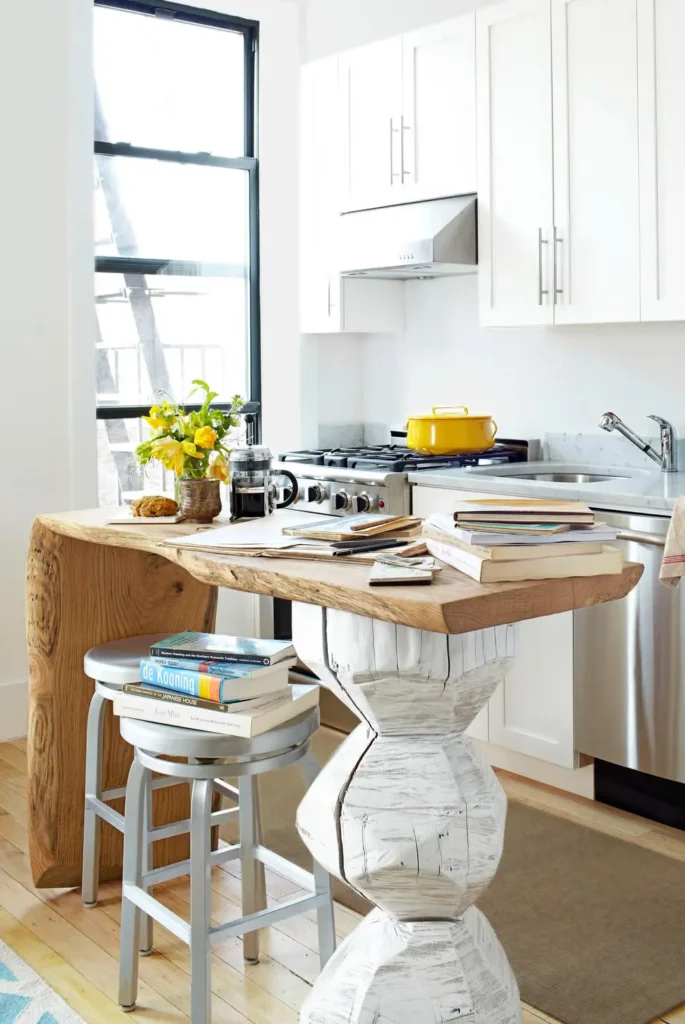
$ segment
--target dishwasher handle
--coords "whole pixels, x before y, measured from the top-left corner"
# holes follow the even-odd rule
[[[626,530],[620,530],[617,534],[616,539],[620,541],[633,542],[645,544],[660,547],[665,547],[666,538],[658,535]]]

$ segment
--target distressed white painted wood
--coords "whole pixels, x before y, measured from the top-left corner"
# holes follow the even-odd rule
[[[302,1011],[301,1024],[460,1024],[519,1024],[521,1017],[518,989],[505,955],[487,919],[474,907],[470,907],[458,920],[399,922],[379,910],[372,911],[341,945],[325,967]]]
[[[303,1024],[429,1024],[470,1021],[474,1024],[514,1024],[520,1020],[519,991],[504,954],[486,919],[472,905],[495,875],[501,857],[507,801],[494,773],[464,733],[499,684],[513,658],[514,627],[501,625],[454,637],[431,633],[342,612],[297,604],[293,605],[293,636],[298,654],[335,693],[356,709],[363,721],[325,767],[298,809],[298,831],[315,858],[378,906],[340,948],[318,980],[302,1013]]]

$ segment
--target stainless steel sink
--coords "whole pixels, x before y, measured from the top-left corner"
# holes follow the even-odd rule
[[[627,476],[587,473],[543,472],[518,472],[514,474],[507,474],[510,478],[520,480],[530,480],[544,482],[578,484],[589,484],[624,479],[631,479]]]

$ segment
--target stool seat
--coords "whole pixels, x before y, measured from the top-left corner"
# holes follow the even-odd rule
[[[169,637],[165,634],[149,634],[125,638],[92,648],[84,655],[84,671],[87,676],[106,684],[122,687],[126,684],[140,682],[140,660],[149,656],[151,645]]]
[[[278,727],[251,738],[213,733],[124,717],[120,718],[120,729],[122,737],[135,748],[160,755],[204,759],[215,759],[272,754],[304,743],[317,730],[319,723],[319,710],[317,706]]]

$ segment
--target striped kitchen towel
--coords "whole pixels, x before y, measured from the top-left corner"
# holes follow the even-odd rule
[[[681,577],[685,575],[685,499],[681,498],[676,501],[666,539],[663,559],[660,574],[660,580],[666,587],[673,587],[677,586]]]

